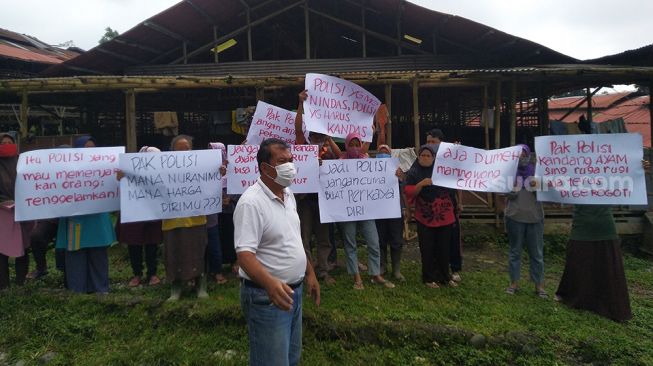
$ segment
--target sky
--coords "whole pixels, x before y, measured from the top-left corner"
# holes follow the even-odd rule
[[[653,0],[469,0],[411,0],[411,2],[440,12],[458,15],[535,42],[578,59],[590,59],[641,47],[653,43]],[[104,33],[104,29],[108,26],[122,33],[148,18],[178,2],[176,0],[0,0],[2,11],[0,15],[0,27],[34,36],[47,43],[55,45],[70,41],[85,50],[95,46]]]

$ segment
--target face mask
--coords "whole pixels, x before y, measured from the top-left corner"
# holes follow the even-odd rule
[[[18,154],[17,145],[15,144],[0,144],[0,157],[10,157],[17,156]]]
[[[292,183],[292,181],[295,177],[297,172],[295,166],[292,162],[288,162],[274,167],[276,171],[277,175],[274,179],[274,182],[285,188],[285,187],[289,187]],[[269,179],[271,177],[268,175]]]
[[[434,158],[437,154],[440,144],[438,143],[434,144],[427,144],[433,151],[435,155],[434,154]]]
[[[520,157],[519,162],[519,166],[525,166],[529,164],[530,162],[530,158],[526,157]]]
[[[391,155],[386,153],[377,153],[376,156],[376,158],[391,158]]]
[[[351,155],[355,155],[357,156],[361,154],[361,148],[359,147],[350,147],[349,146],[348,151]]]

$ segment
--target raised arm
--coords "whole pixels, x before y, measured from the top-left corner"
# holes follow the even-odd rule
[[[300,145],[307,144],[307,142],[303,132],[303,103],[307,97],[307,90],[304,90],[298,94],[298,99],[299,99],[295,121],[295,138],[296,136],[295,144]]]

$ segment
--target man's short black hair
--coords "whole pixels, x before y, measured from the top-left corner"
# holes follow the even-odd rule
[[[271,146],[278,145],[284,146],[282,147],[288,150],[289,146],[285,141],[275,138],[268,138],[263,141],[260,146],[257,155],[257,162],[259,166],[264,162],[270,164],[270,160],[272,156]]]
[[[431,136],[437,138],[442,141],[444,141],[444,135],[442,130],[440,129],[431,129],[431,130],[427,132],[427,136]]]

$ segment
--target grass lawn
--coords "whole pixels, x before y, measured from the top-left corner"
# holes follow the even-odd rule
[[[408,281],[390,290],[367,282],[364,292],[351,289],[353,282],[342,268],[336,271],[337,285],[322,288],[322,305],[318,308],[305,299],[303,365],[541,365],[584,364],[653,365],[653,262],[627,255],[625,261],[634,319],[624,325],[585,312],[572,310],[554,301],[537,298],[530,283],[523,281],[521,291],[511,297],[503,292],[508,283],[505,237],[499,235],[469,234],[465,238],[463,282],[459,288],[429,289],[420,283],[415,243],[409,243],[402,270]],[[116,365],[127,364],[160,365],[247,365],[247,333],[239,306],[238,282],[231,277],[227,285],[210,284],[208,300],[197,301],[192,293],[184,293],[181,301],[171,304],[164,302],[168,295],[168,286],[128,288],[125,284],[131,276],[126,249],[118,245],[110,250],[111,292],[108,296],[73,295],[60,288],[60,274],[53,270],[42,280],[0,293],[0,364],[41,364],[48,358],[50,365]],[[561,236],[547,237],[545,255],[547,290],[553,296],[564,264],[561,248],[566,239]],[[528,279],[528,267],[522,266],[522,279]]]

